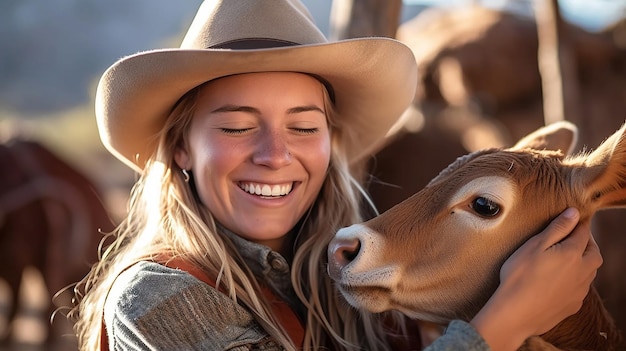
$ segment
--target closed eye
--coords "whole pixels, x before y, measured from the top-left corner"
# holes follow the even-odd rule
[[[314,134],[318,132],[320,130],[317,128],[292,128],[295,132],[303,134]]]
[[[226,134],[234,135],[238,135],[243,134],[248,131],[252,129],[253,128],[243,128],[239,129],[225,128],[220,128],[221,131]]]

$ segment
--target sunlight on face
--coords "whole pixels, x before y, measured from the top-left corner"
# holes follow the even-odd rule
[[[188,149],[177,149],[176,160],[180,167],[192,170],[200,198],[219,223],[241,236],[279,250],[287,232],[292,229],[316,198],[324,180],[330,160],[330,133],[325,114],[323,86],[318,80],[306,74],[282,72],[242,74],[218,79],[201,87],[189,134]]]

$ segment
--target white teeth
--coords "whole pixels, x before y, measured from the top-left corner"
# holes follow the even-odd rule
[[[276,185],[272,187],[271,195],[274,196],[280,196],[281,194],[281,187],[277,185]]]
[[[275,196],[275,197],[287,195],[291,191],[292,187],[292,183],[281,185],[274,185],[262,184],[246,183],[242,185],[242,189],[247,192],[251,194],[262,196]]]
[[[261,194],[264,196],[268,196],[272,195],[271,189],[269,185],[264,185],[262,188]]]

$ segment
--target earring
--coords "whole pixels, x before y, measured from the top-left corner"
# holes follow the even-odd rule
[[[184,176],[184,180],[187,184],[189,182],[190,178],[189,172],[185,169],[182,169],[181,172],[182,172]]]

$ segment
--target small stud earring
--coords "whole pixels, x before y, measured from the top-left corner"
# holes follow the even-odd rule
[[[187,184],[189,182],[190,178],[189,172],[185,169],[183,169],[181,170],[184,176],[184,180]]]

